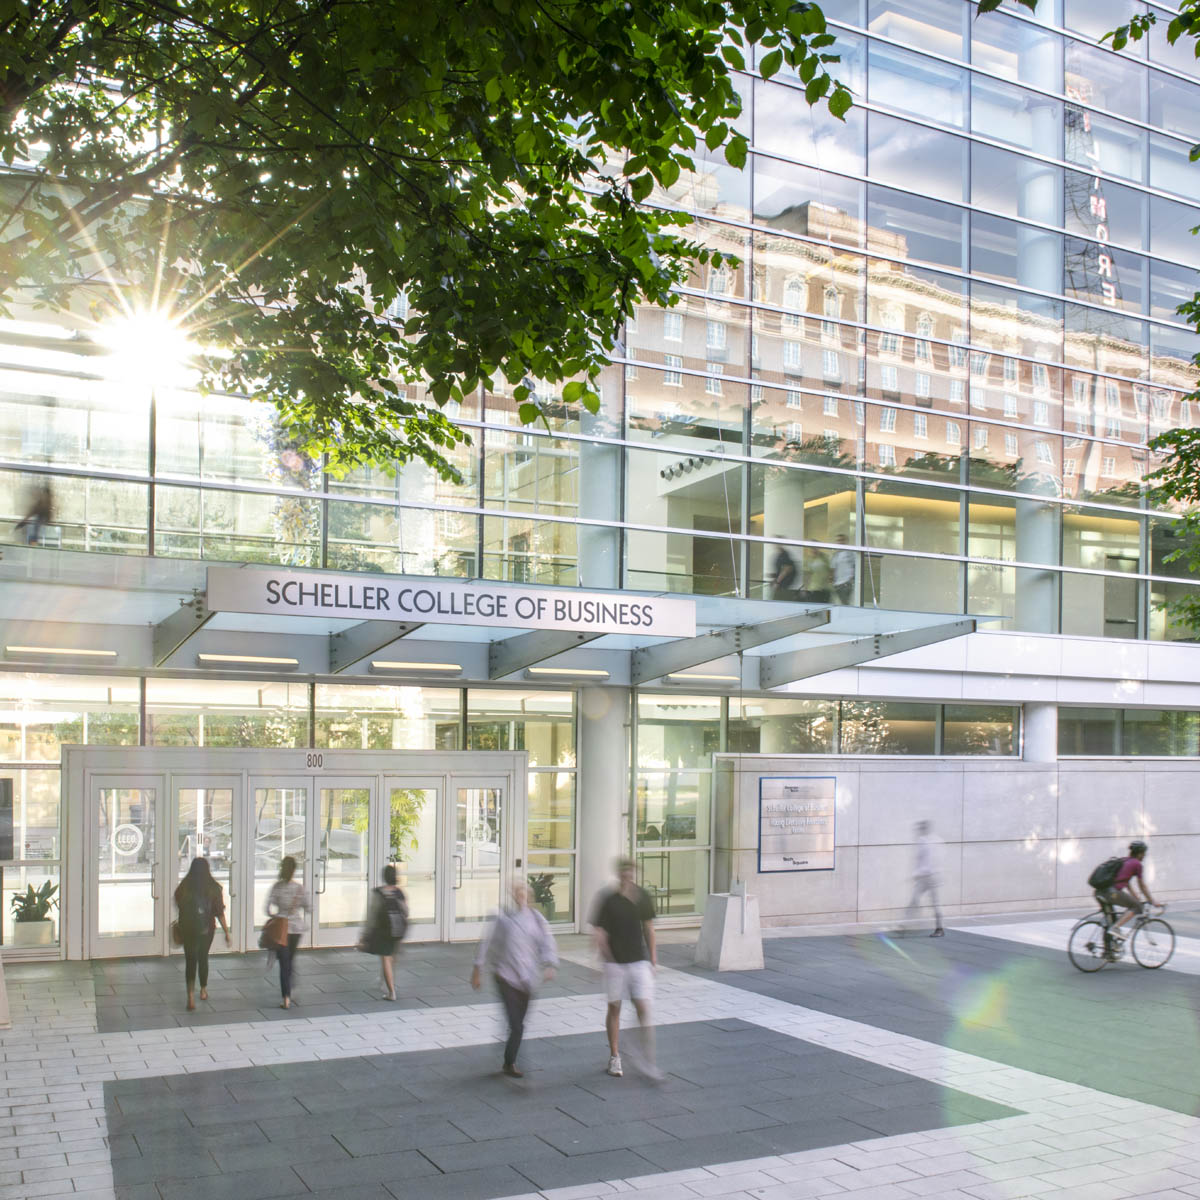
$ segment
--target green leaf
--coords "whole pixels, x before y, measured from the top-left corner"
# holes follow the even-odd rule
[[[776,74],[783,61],[783,55],[782,50],[776,49],[763,56],[759,63],[759,74],[765,80]]]
[[[590,413],[594,415],[599,412],[601,403],[599,395],[592,390],[585,390],[580,397],[580,401],[583,407]]]
[[[736,133],[726,145],[724,150],[726,161],[732,166],[738,169],[744,168],[747,160],[748,146],[747,139],[742,135]]]
[[[536,422],[541,415],[541,408],[535,403],[527,402],[519,405],[518,410],[518,417],[522,424],[528,425]]]
[[[831,114],[837,118],[842,119],[852,106],[853,100],[850,92],[839,84],[829,98],[828,107]]]
[[[582,382],[577,380],[573,380],[565,384],[562,393],[563,400],[568,404],[578,402],[586,391],[586,385]]]
[[[632,197],[636,202],[640,202],[648,197],[654,186],[654,178],[648,174],[642,174],[632,180],[630,188]]]

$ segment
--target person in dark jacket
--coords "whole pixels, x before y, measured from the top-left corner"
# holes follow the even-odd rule
[[[367,915],[359,945],[364,951],[378,956],[381,961],[383,991],[382,1000],[396,1001],[394,977],[394,958],[406,927],[408,915],[407,900],[404,893],[397,885],[398,876],[395,866],[388,864],[382,871],[383,885],[373,890],[370,897]]]
[[[213,877],[207,858],[196,857],[173,895],[179,912],[179,923],[185,957],[185,976],[187,992],[187,1011],[195,1011],[194,989],[198,973],[201,1000],[207,1000],[208,956],[218,921],[224,933],[226,945],[230,946],[230,934],[226,919],[223,890]]]

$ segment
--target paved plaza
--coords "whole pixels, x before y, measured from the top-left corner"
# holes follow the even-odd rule
[[[858,1200],[1171,1197],[1200,1197],[1200,1026],[1196,1011],[1200,914],[1171,913],[1182,939],[1175,961],[1154,973],[1124,963],[1087,977],[1072,969],[1063,951],[1063,916],[997,920],[950,930],[945,939],[875,933],[768,937],[764,972],[716,974],[691,968],[689,935],[664,938],[657,1007],[660,1084],[644,1078],[628,1053],[624,1079],[607,1077],[600,978],[583,938],[563,940],[564,968],[536,1005],[522,1057],[523,1081],[500,1075],[499,1011],[490,994],[470,991],[468,947],[409,946],[399,963],[396,1004],[380,1001],[374,962],[350,950],[302,954],[293,1010],[282,1012],[262,954],[215,960],[208,1003],[184,1012],[181,962],[152,960],[8,967],[14,1028],[1,1036],[6,1107],[0,1120],[0,1197],[79,1196],[125,1200],[273,1200],[314,1196],[340,1200],[579,1199],[629,1193],[647,1200],[848,1197]]]

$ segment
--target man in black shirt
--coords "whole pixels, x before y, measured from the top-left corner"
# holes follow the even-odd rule
[[[623,1073],[619,1050],[620,1013],[624,997],[628,994],[635,1008],[642,1030],[646,1074],[656,1079],[661,1077],[655,1066],[653,1032],[650,1022],[650,1004],[653,994],[654,973],[657,967],[655,938],[653,929],[654,907],[650,896],[634,882],[634,862],[624,858],[617,863],[619,882],[615,889],[601,893],[594,905],[591,920],[597,949],[602,960],[607,996],[606,1028],[610,1051],[607,1074],[620,1077]]]

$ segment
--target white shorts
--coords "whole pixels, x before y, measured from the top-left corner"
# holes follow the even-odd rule
[[[607,1000],[608,1004],[620,1004],[627,994],[633,1001],[648,1001],[652,999],[654,987],[654,973],[652,965],[649,960],[642,960],[630,963],[604,962],[603,967]]]

